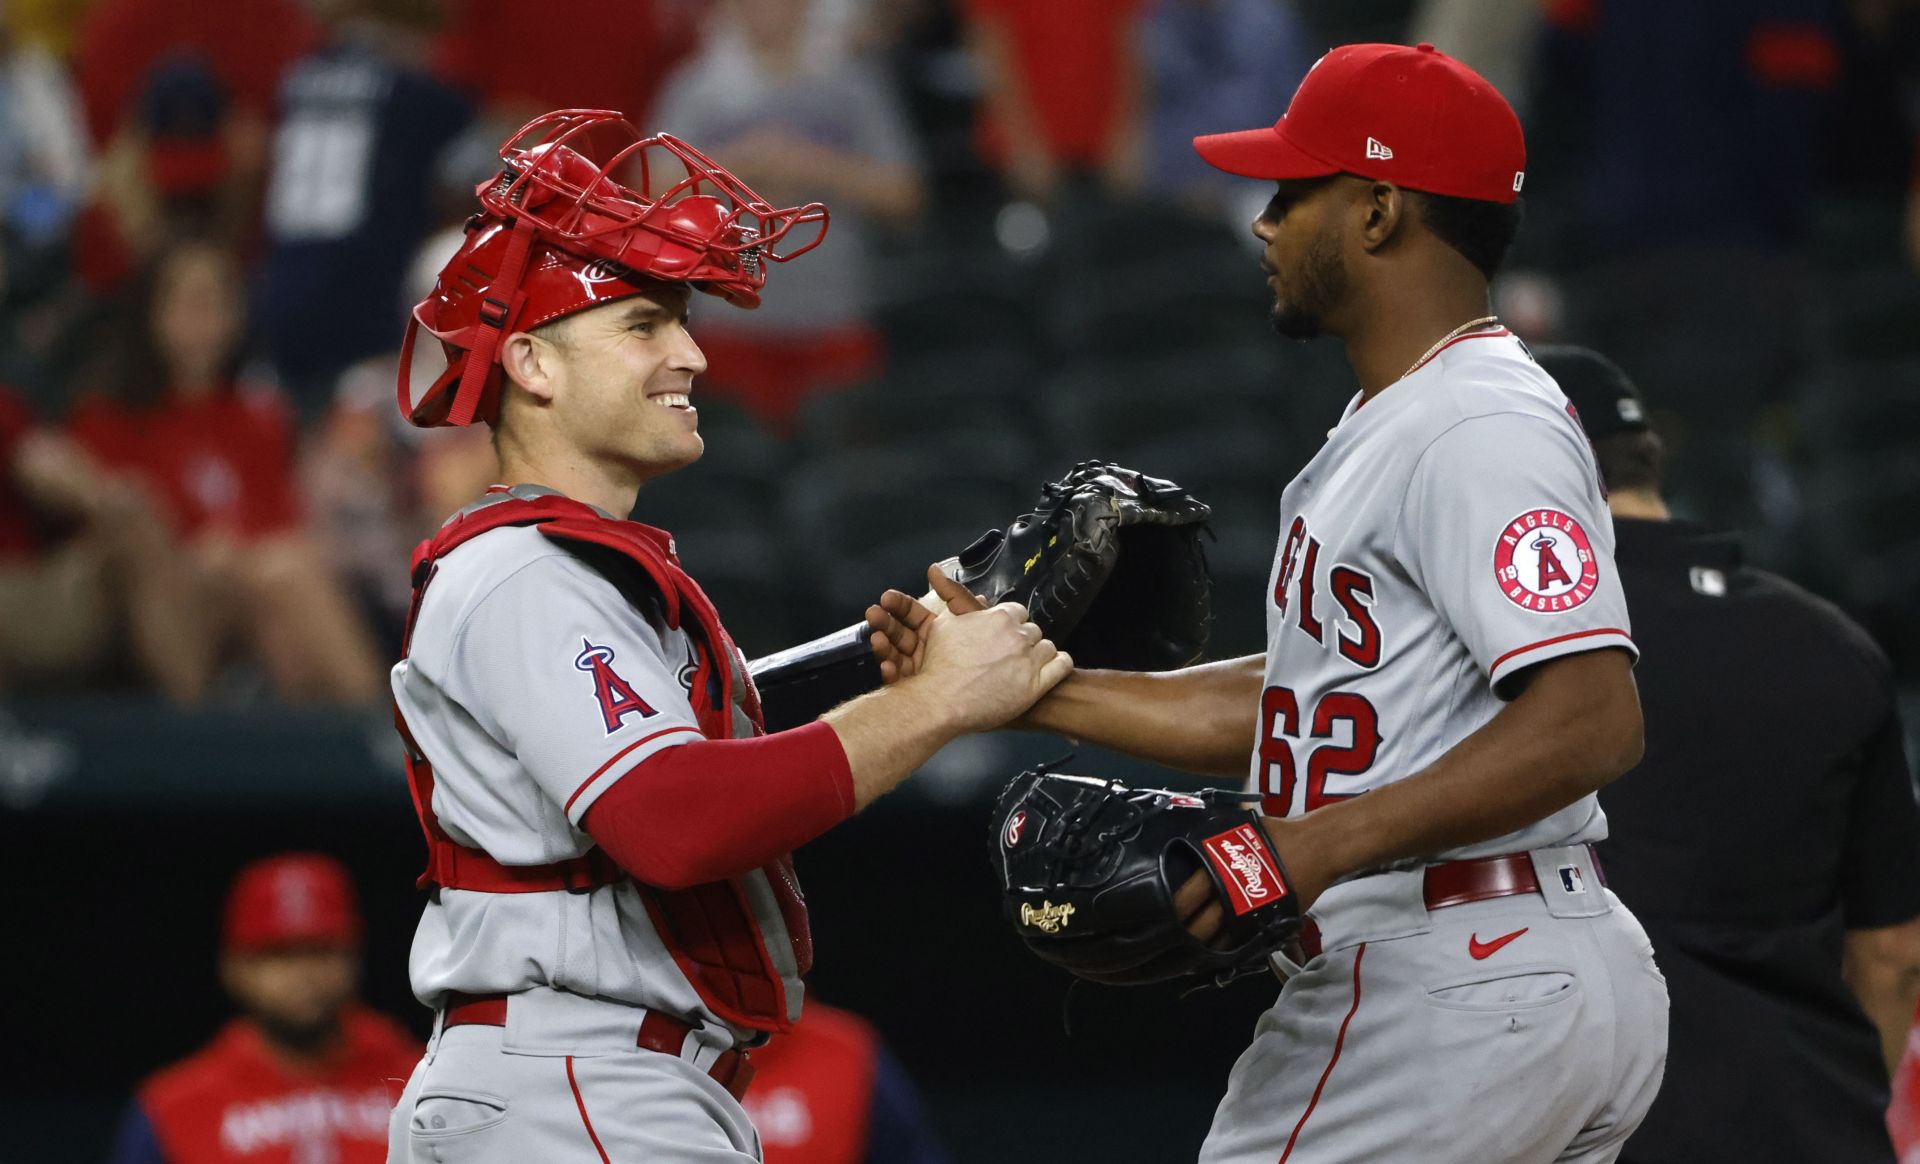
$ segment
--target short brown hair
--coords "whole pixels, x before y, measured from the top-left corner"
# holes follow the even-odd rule
[[[1650,490],[1658,494],[1663,485],[1666,454],[1664,444],[1656,433],[1649,430],[1623,432],[1603,437],[1594,442],[1594,450],[1602,478],[1610,491],[1631,490]]]

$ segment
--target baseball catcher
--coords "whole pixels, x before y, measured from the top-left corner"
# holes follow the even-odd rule
[[[1167,671],[1194,662],[1206,648],[1211,622],[1211,579],[1201,538],[1211,510],[1179,485],[1104,461],[1085,461],[1058,480],[1044,484],[1033,511],[986,533],[940,568],[989,605],[1014,601],[1026,607],[1033,622],[1080,666],[1147,671]],[[890,663],[877,663],[869,642],[887,623],[878,607],[869,610],[867,621],[754,662],[750,667],[771,729],[807,722],[840,702],[880,685]]]
[[[1257,969],[1301,929],[1301,911],[1282,862],[1249,803],[1258,798],[1213,789],[1193,795],[1053,772],[1045,766],[1019,774],[1002,792],[993,814],[991,848],[1008,918],[1034,954],[1084,979],[1110,985],[1146,984],[1189,975],[1202,975],[1222,984]],[[1222,902],[1220,924],[1210,943],[1189,932],[1193,902]]]

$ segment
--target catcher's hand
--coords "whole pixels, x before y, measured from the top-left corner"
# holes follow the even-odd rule
[[[1268,956],[1298,934],[1301,900],[1264,828],[1241,794],[1210,791],[1195,795],[1152,789],[1129,789],[1117,783],[1049,772],[1045,767],[1024,772],[1007,785],[995,807],[991,847],[1008,918],[1035,954],[1088,980],[1115,985],[1145,984],[1186,975],[1204,975],[1220,983],[1260,968]]]
[[[1033,512],[1016,519],[1006,530],[992,530],[943,565],[944,573],[987,606],[1008,601],[1021,603],[1047,636],[1083,666],[1142,671],[1170,670],[1194,662],[1205,649],[1211,624],[1211,581],[1202,544],[1210,509],[1177,485],[1105,462],[1080,463],[1062,479],[1045,485]],[[867,614],[883,673],[901,673],[912,661],[911,636],[895,631],[914,631],[910,598],[893,591]]]
[[[929,593],[919,600],[898,590],[887,590],[878,604],[869,607],[865,615],[869,644],[885,683],[890,684],[917,673],[923,663],[927,632],[940,606],[957,615],[987,609],[983,599],[953,580],[936,564],[928,567]]]

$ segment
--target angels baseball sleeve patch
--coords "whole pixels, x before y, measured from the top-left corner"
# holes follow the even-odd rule
[[[1493,550],[1494,581],[1504,596],[1519,608],[1544,614],[1576,609],[1594,595],[1601,574],[1593,545],[1581,523],[1566,511],[1548,506],[1526,510],[1507,523],[1497,536]]]

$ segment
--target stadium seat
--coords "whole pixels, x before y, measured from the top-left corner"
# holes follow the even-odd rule
[[[1005,472],[1023,471],[1035,461],[1042,434],[1026,402],[996,393],[973,396],[966,380],[920,381],[911,385],[891,378],[809,401],[798,414],[799,443],[815,458],[829,457],[843,450],[911,450],[930,462],[976,457]]]
[[[849,450],[806,462],[790,475],[782,504],[789,555],[819,581],[820,600],[842,607],[857,600],[856,614],[888,587],[923,588],[926,563],[955,554],[987,528],[1003,524],[1031,505],[1038,486],[1030,471],[994,464],[983,448],[975,457],[931,458],[911,449]]]
[[[967,350],[982,346],[997,346],[1037,355],[1045,351],[1045,338],[1035,321],[1031,305],[1005,289],[984,287],[934,287],[885,303],[878,310],[878,321],[890,352],[901,358],[927,356]]]
[[[1266,432],[1276,428],[1279,418],[1271,394],[1195,380],[1182,383],[1178,369],[1170,371],[1152,366],[1108,363],[1078,367],[1052,378],[1041,391],[1041,408],[1048,421],[1057,455],[1070,460],[1093,458],[1126,461],[1143,446],[1189,436],[1199,438],[1236,431]]]

